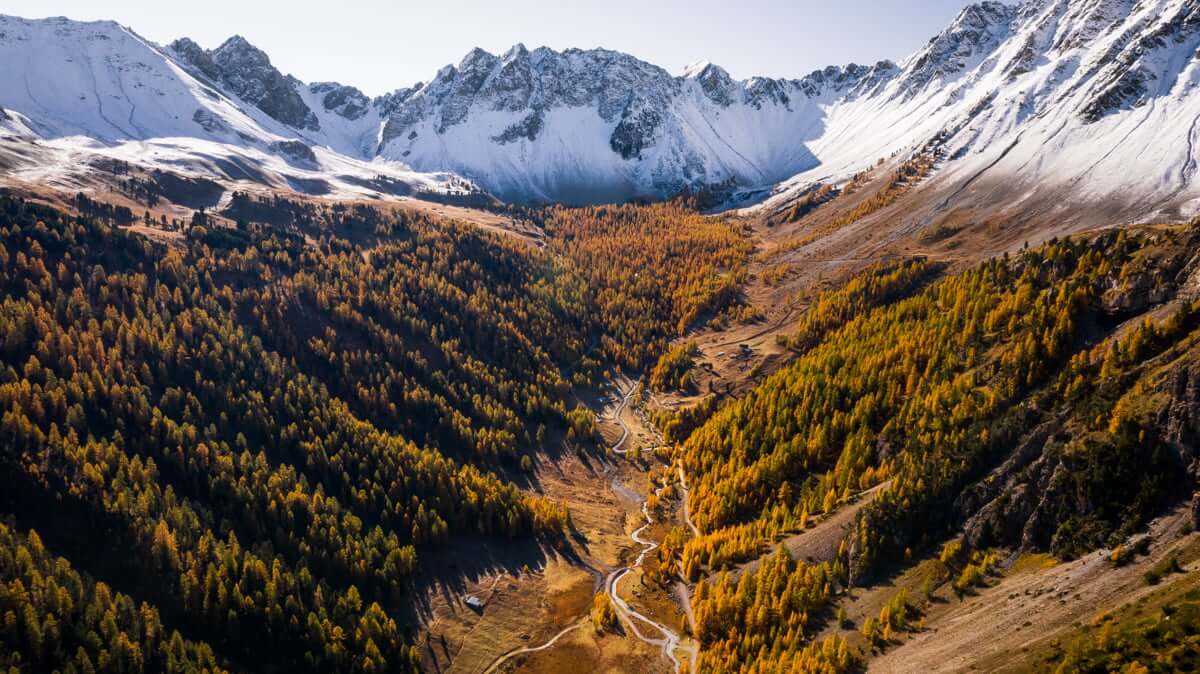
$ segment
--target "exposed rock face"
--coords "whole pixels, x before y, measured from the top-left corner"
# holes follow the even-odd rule
[[[1012,59],[1008,64],[1005,69],[1006,82],[1010,83],[1016,80],[1020,76],[1028,73],[1032,70],[1037,58],[1037,52],[1035,48],[1035,40],[1033,35],[1030,35],[1022,46],[1020,50]]]
[[[205,130],[211,133],[223,133],[229,131],[228,127],[221,119],[205,109],[197,109],[193,115],[193,120]]]
[[[797,87],[796,83],[786,83],[779,80],[764,78],[753,78],[745,84],[745,95],[746,103],[757,110],[761,110],[767,104],[775,104],[786,107],[790,104],[792,99],[788,90]]]
[[[1119,25],[1122,19],[1128,15],[1133,4],[1133,0],[1104,0],[1085,2],[1073,2],[1058,0],[1063,6],[1062,14],[1066,23],[1074,28],[1069,31],[1061,31],[1050,47],[1055,51],[1063,51],[1084,47],[1108,31]],[[1031,7],[1037,6],[1031,3]]]
[[[991,473],[988,479],[979,481],[963,492],[955,502],[955,508],[965,520],[964,537],[967,543],[974,547],[985,547],[998,541],[1020,541],[1031,545],[1040,538],[1038,518],[1034,516],[1038,503],[1037,494],[1053,477],[1053,462],[1046,452],[1048,441],[1061,430],[1055,422],[1041,424],[1023,439],[1009,458]]]
[[[234,36],[211,53],[213,61],[221,70],[223,83],[242,99],[255,105],[273,118],[294,127],[315,130],[320,127],[317,119],[296,91],[298,81],[283,75],[273,67],[267,55],[239,36]]]
[[[717,104],[726,107],[734,103],[737,85],[724,69],[710,63],[705,63],[685,73],[685,77],[690,77],[696,80],[707,98]]]
[[[397,102],[383,132],[384,142],[406,134],[412,125],[430,116],[435,117],[439,134],[465,121],[473,109],[512,112],[559,107],[594,106],[602,120],[616,120],[635,99],[665,103],[668,96],[678,90],[678,82],[664,71],[627,55],[605,50],[568,50],[560,53],[546,48],[529,51],[519,43],[500,58],[477,48],[468,53],[457,66],[447,66],[428,84]]]
[[[1157,73],[1158,64],[1167,59],[1174,49],[1200,36],[1200,3],[1182,3],[1171,16],[1165,16],[1155,27],[1139,36],[1128,30],[1110,51],[1111,57],[1100,74],[1101,82],[1095,93],[1085,104],[1080,114],[1087,122],[1094,122],[1122,108],[1141,106],[1146,102],[1152,88],[1161,89]]]
[[[322,96],[322,103],[325,109],[349,120],[359,119],[369,112],[371,103],[370,99],[357,88],[333,82],[312,83],[309,88],[312,93]]]
[[[1187,466],[1192,479],[1200,481],[1200,409],[1200,368],[1191,368],[1186,366],[1178,369],[1167,382],[1167,389],[1170,396],[1170,402],[1164,406],[1160,423],[1164,431],[1164,441],[1168,443],[1177,454],[1181,464]]]
[[[947,81],[954,76],[977,65],[994,51],[999,44],[1011,33],[1013,21],[1017,16],[1017,8],[991,0],[965,7],[949,27],[930,40],[929,44],[905,64],[905,72],[900,81],[900,90],[904,97],[913,97],[924,91],[933,83]]]
[[[543,126],[544,120],[543,112],[539,109],[531,112],[520,121],[509,126],[500,134],[492,138],[496,143],[505,144],[514,142],[522,138],[532,141],[536,140]]]
[[[184,38],[175,41],[170,47],[180,59],[242,100],[256,107],[274,119],[295,128],[315,131],[320,128],[319,120],[296,90],[302,84],[293,78],[285,76],[273,67],[267,55],[240,36],[234,36],[213,51],[205,51],[190,39]]]
[[[306,167],[315,167],[317,163],[317,159],[313,151],[309,146],[302,142],[301,141],[283,141],[273,144],[272,149],[293,162],[300,164]]]
[[[662,116],[653,108],[641,106],[638,110],[629,109],[623,114],[620,122],[614,130],[610,142],[611,148],[626,160],[640,158],[643,150],[653,142],[654,135],[656,130],[662,122]]]
[[[1191,508],[1192,526],[1193,530],[1200,530],[1200,492],[1195,492],[1192,497]]]
[[[207,78],[214,82],[220,81],[221,75],[221,70],[213,61],[210,54],[191,39],[184,37],[172,42],[169,47],[186,63],[191,65]]]
[[[799,87],[809,98],[817,98],[825,95],[844,96],[848,98],[855,98],[872,95],[878,91],[882,85],[894,78],[899,72],[898,66],[893,62],[885,60],[870,66],[860,65],[852,63],[846,66],[829,66],[823,69],[814,71],[799,81]]]
[[[402,88],[376,98],[372,102],[373,106],[386,118],[392,114],[409,98],[423,87],[423,83],[418,83],[411,87]]]

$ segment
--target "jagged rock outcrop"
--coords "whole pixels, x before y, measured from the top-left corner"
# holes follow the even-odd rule
[[[964,540],[973,547],[982,548],[1000,541],[1033,541],[1039,538],[1037,520],[1033,517],[1037,504],[1036,493],[1052,478],[1051,462],[1046,455],[1047,443],[1062,430],[1056,420],[1039,425],[1022,439],[1010,456],[985,479],[978,482],[962,492],[955,502],[955,509],[964,521]]]
[[[514,142],[523,138],[530,141],[535,141],[544,124],[544,111],[536,109],[519,121],[509,126],[500,134],[491,138],[496,142],[503,144]]]
[[[1012,31],[1012,25],[1018,10],[1012,6],[990,0],[965,7],[948,28],[937,35],[905,65],[903,74],[898,83],[899,93],[906,98],[910,98],[924,91],[933,83],[943,83],[966,70],[976,66],[994,51]]]
[[[418,83],[410,87],[404,87],[378,97],[372,101],[372,105],[381,115],[385,120],[389,117],[407,100],[415,93],[424,87],[424,83]]]
[[[849,99],[872,95],[884,84],[896,76],[900,70],[896,64],[885,59],[871,66],[860,65],[852,63],[844,67],[829,66],[821,70],[814,71],[798,82],[800,89],[811,98],[817,98],[823,95],[842,95]]]
[[[1191,504],[1191,521],[1193,530],[1200,530],[1200,492],[1195,492],[1192,497]]]
[[[1181,464],[1187,467],[1193,480],[1200,482],[1200,366],[1194,367],[1184,365],[1174,372],[1168,380],[1166,387],[1170,397],[1168,402],[1163,406],[1159,423],[1164,430],[1163,439],[1176,453]]]
[[[344,85],[334,82],[313,83],[309,88],[312,93],[320,96],[325,110],[350,120],[356,120],[364,116],[370,111],[371,101],[365,94],[355,87]]]
[[[188,37],[182,37],[173,42],[168,46],[182,61],[196,69],[207,78],[214,82],[220,81],[221,75],[221,70],[213,61],[209,52]]]
[[[518,43],[500,58],[477,48],[468,53],[457,66],[444,67],[432,81],[399,102],[384,128],[384,142],[405,134],[412,125],[430,115],[436,116],[439,133],[465,121],[473,108],[488,111],[520,112],[527,109],[594,106],[600,118],[610,121],[622,113],[633,98],[665,103],[666,95],[678,86],[666,72],[627,55],[605,50],[569,50],[559,53],[544,47],[530,52]]]
[[[293,141],[282,141],[272,144],[271,149],[288,159],[290,161],[308,167],[315,167],[317,164],[317,158],[312,149],[306,144],[300,141],[291,140]]]
[[[256,107],[274,119],[295,128],[315,131],[320,128],[319,120],[297,91],[302,83],[281,73],[272,65],[268,56],[241,36],[233,36],[213,51],[205,51],[189,38],[182,38],[172,43],[169,47],[180,59],[242,100]]]
[[[1152,87],[1161,90],[1162,85],[1157,81],[1161,75],[1170,75],[1160,72],[1162,62],[1169,58],[1169,53],[1190,42],[1195,42],[1200,35],[1200,3],[1181,3],[1170,15],[1162,17],[1157,25],[1138,35],[1128,35],[1131,39],[1114,43],[1114,49],[1121,49],[1104,67],[1099,85],[1081,111],[1082,117],[1089,122],[1094,122],[1111,113],[1124,107],[1137,107],[1147,102]]]
[[[913,154],[936,138],[945,151],[926,187],[952,180],[978,188],[953,192],[963,207],[985,210],[1002,203],[1111,204],[1112,222],[1137,219],[1158,208],[1168,220],[1194,215],[1200,195],[1200,89],[1190,86],[1200,72],[1200,9],[1194,0],[1032,0],[1012,6],[990,1],[966,6],[947,28],[899,64],[829,66],[796,79],[759,77],[738,80],[716,64],[699,63],[678,76],[628,55],[602,49],[528,49],[519,43],[499,56],[477,48],[430,80],[371,100],[354,87],[328,82],[307,85],[278,71],[263,52],[238,36],[209,51],[184,37],[161,49],[113,22],[32,21],[0,16],[0,54],[10,80],[0,82],[0,105],[17,112],[44,138],[88,136],[107,142],[193,136],[239,148],[266,149],[280,139],[294,139],[359,161],[394,160],[422,173],[457,173],[509,201],[585,203],[668,197],[686,189],[751,200],[768,197],[767,210],[782,210],[817,182],[838,184],[882,159]],[[94,92],[64,97],[44,83],[89,80],[96,77]],[[1013,194],[982,195],[1000,185]]]
[[[219,117],[215,115],[210,111],[205,109],[196,109],[192,117],[193,121],[206,131],[215,134],[221,134],[228,133],[229,129],[228,125]]]
[[[706,62],[692,67],[684,73],[685,78],[690,78],[699,83],[701,89],[707,98],[718,105],[725,106],[732,105],[735,100],[737,86],[726,70],[720,67]]]

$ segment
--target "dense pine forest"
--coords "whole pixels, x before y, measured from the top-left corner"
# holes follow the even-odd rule
[[[746,265],[754,247],[743,224],[735,220],[698,214],[695,199],[678,199],[672,202],[644,205],[615,205],[576,209],[552,207],[541,218],[554,250],[566,258],[594,295],[595,316],[602,328],[601,349],[613,363],[641,372],[652,367],[674,338],[701,324],[746,317],[746,310],[738,294],[746,278]]]
[[[0,412],[0,645],[0,665],[18,671],[402,671],[420,668],[410,626],[399,620],[421,574],[423,556],[449,543],[520,540],[558,547],[574,528],[567,507],[517,486],[534,453],[600,449],[595,418],[572,394],[618,368],[645,375],[651,391],[687,390],[699,351],[688,335],[701,328],[755,319],[741,296],[754,246],[738,221],[698,215],[687,202],[526,212],[545,233],[547,246],[410,211],[259,200],[235,199],[236,228],[194,223],[176,241],[155,243],[94,214],[77,216],[17,199],[0,199]],[[889,575],[915,558],[938,554],[964,592],[996,566],[995,548],[1047,551],[1065,559],[1124,541],[1157,513],[1191,495],[1198,423],[1192,403],[1200,344],[1200,310],[1186,277],[1196,228],[1179,226],[1104,231],[1027,248],[954,273],[924,257],[881,262],[817,297],[782,342],[792,361],[738,400],[714,399],[658,420],[691,483],[690,512],[701,536],[674,529],[655,555],[657,580],[678,576],[691,584],[702,672],[851,671],[863,663],[843,636],[814,639],[846,588]],[[776,543],[870,491],[877,492],[829,561],[795,559]],[[901,596],[863,631],[878,640],[908,626],[908,600]],[[1061,654],[1062,662],[1083,664],[1120,657],[1111,642],[1082,639]],[[1155,649],[1161,626],[1124,625],[1125,650]],[[1179,616],[1194,616],[1194,597],[1178,603]],[[1193,641],[1171,658],[1194,657]]]
[[[502,320],[445,322],[495,310],[507,288],[479,281],[480,260],[501,280],[514,251],[455,242],[455,229],[414,231],[377,255],[410,256],[405,279],[368,298],[371,277],[361,256],[327,241],[326,249],[306,249],[301,238],[270,232],[191,231],[187,246],[167,248],[96,222],[7,200],[0,249],[4,293],[2,403],[6,506],[17,530],[41,532],[50,547],[132,595],[150,613],[156,608],[168,617],[163,633],[134,632],[130,638],[146,658],[158,657],[159,642],[177,628],[231,662],[256,669],[269,663],[288,669],[405,669],[414,663],[404,635],[387,611],[403,600],[405,579],[417,566],[417,546],[438,544],[454,531],[489,536],[559,535],[568,516],[560,506],[524,495],[512,485],[462,460],[475,454],[513,452],[511,407],[562,425],[561,382],[529,378],[518,387],[518,366],[554,372],[549,356]],[[87,624],[68,625],[54,602],[35,594],[5,636],[24,646],[11,655],[37,669],[112,657],[110,640],[96,639]],[[485,342],[512,370],[464,357],[460,345]],[[64,626],[26,651],[30,636],[58,619]],[[356,302],[372,302],[370,319],[356,310]],[[269,654],[254,646],[264,640],[279,646]],[[318,290],[309,274],[331,275]],[[376,379],[363,375],[362,364],[373,362]]]
[[[843,671],[848,661],[840,643],[806,644],[811,617],[840,589],[887,575],[915,556],[937,554],[936,546],[962,528],[964,537],[943,559],[960,570],[955,589],[965,592],[996,564],[991,547],[1049,551],[1066,560],[1104,546],[1116,547],[1155,515],[1192,494],[1200,419],[1191,401],[1200,349],[1200,309],[1184,271],[1200,236],[1192,226],[1116,231],[1058,241],[987,261],[975,268],[931,283],[931,264],[920,261],[877,267],[818,299],[787,344],[799,352],[797,359],[740,400],[730,401],[687,439],[680,451],[692,485],[692,517],[703,534],[676,548],[683,577],[698,581],[694,604],[706,671],[792,671],[788,663],[799,657],[820,671]],[[778,536],[802,530],[875,486],[880,494],[862,511],[833,561],[810,565],[792,559],[781,549],[753,571],[739,572],[738,564],[763,555]],[[863,629],[872,636],[904,626],[903,602]],[[1094,656],[1087,643],[1068,656],[1078,663]],[[1193,638],[1182,652],[1194,657],[1198,645]]]
[[[680,205],[628,210],[629,219],[600,227],[604,213],[554,213],[560,256],[466,225],[410,213],[239,199],[237,215],[265,220],[283,210],[294,226],[268,226],[241,218],[236,229],[194,224],[177,244],[160,245],[91,216],[77,217],[13,198],[0,201],[0,286],[3,290],[0,383],[3,544],[0,619],[3,665],[23,671],[169,671],[214,670],[400,671],[417,667],[407,630],[394,619],[424,550],[455,539],[537,537],[553,543],[570,525],[564,506],[521,491],[505,478],[521,456],[551,446],[555,436],[586,445],[595,432],[591,413],[568,402],[572,379],[584,381],[603,362],[639,362],[705,311],[717,313],[730,303],[727,278],[739,261],[736,230],[706,220],[650,242],[642,227],[655,221],[663,231]],[[636,279],[645,254],[672,265],[653,283]],[[705,264],[680,265],[690,250]],[[596,265],[602,253],[617,264]]]

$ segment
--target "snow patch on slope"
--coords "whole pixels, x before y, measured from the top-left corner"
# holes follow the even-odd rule
[[[1194,0],[1031,0],[1015,7],[990,1],[966,7],[947,28],[902,62],[824,68],[799,79],[733,79],[717,65],[700,61],[678,77],[626,54],[605,50],[529,50],[518,44],[499,56],[477,48],[424,83],[371,100],[354,88],[335,83],[307,84],[278,72],[264,53],[237,37],[210,51],[184,38],[163,49],[113,23],[0,18],[0,107],[9,111],[0,128],[11,139],[34,136],[64,151],[136,155],[141,163],[176,165],[240,181],[254,175],[268,184],[330,184],[333,191],[361,189],[361,177],[374,171],[422,189],[448,185],[453,172],[509,200],[587,203],[668,197],[682,190],[715,187],[766,196],[768,208],[784,203],[819,181],[838,183],[882,159],[904,157],[938,138],[943,152],[935,180],[961,184],[1001,180],[1030,194],[1052,189],[1076,199],[1114,199],[1180,213],[1199,196],[1197,173],[1200,132],[1200,4]]]
[[[247,184],[254,183],[276,186],[328,185],[328,194],[358,195],[375,193],[367,185],[378,175],[405,183],[418,190],[442,190],[454,177],[443,171],[423,176],[400,162],[374,158],[373,147],[382,116],[370,110],[354,119],[346,117],[344,104],[327,110],[322,92],[298,86],[297,98],[314,111],[312,128],[293,129],[221,87],[195,68],[181,66],[171,54],[113,22],[77,22],[62,18],[29,20],[0,15],[0,104],[10,119],[0,121],[8,143],[38,140],[37,150],[51,165],[25,171],[20,178],[59,178],[87,166],[86,155],[115,158],[146,166]]]
[[[953,26],[904,64],[904,73],[868,99],[835,102],[825,107],[826,132],[808,145],[820,164],[782,183],[765,207],[784,203],[816,181],[839,182],[879,159],[912,152],[937,135],[946,133],[943,181],[964,181],[985,175],[1033,190],[1058,190],[1076,200],[1099,203],[1108,198],[1143,205],[1147,213],[1167,202],[1183,203],[1200,193],[1196,177],[1197,134],[1200,130],[1200,6],[1192,0],[1147,0],[1132,6],[1127,0],[1036,0],[1012,9],[990,3],[966,9]],[[929,65],[935,52],[962,66]]]

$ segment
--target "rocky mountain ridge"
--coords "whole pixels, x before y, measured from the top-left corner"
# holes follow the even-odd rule
[[[785,202],[817,181],[839,182],[885,158],[916,152],[936,137],[947,149],[937,175],[966,186],[985,174],[1065,189],[1076,199],[1137,195],[1137,209],[1186,216],[1200,208],[1193,143],[1199,117],[1200,10],[1196,0],[1034,0],[1011,6],[990,0],[965,7],[947,28],[899,64],[830,66],[798,79],[734,78],[716,64],[698,63],[679,76],[617,51],[513,47],[499,56],[477,48],[424,83],[372,99],[353,87],[331,82],[308,84],[278,71],[264,52],[236,35],[211,51],[184,37],[162,48],[113,23],[87,24],[61,19],[0,19],[0,50],[5,54],[0,106],[20,115],[43,141],[85,136],[109,143],[158,143],[160,138],[197,138],[236,153],[259,150],[289,160],[273,149],[302,143],[316,150],[315,171],[322,172],[322,156],[412,172],[457,174],[510,201],[585,203],[668,197],[681,191],[720,186],[752,201]],[[28,89],[44,77],[61,80],[55,89],[80,90],[82,97]],[[86,34],[89,56],[77,60],[63,41]],[[138,98],[143,87],[154,89],[155,99]],[[32,65],[38,56],[52,56],[45,67]],[[96,90],[100,114],[86,92]]]

